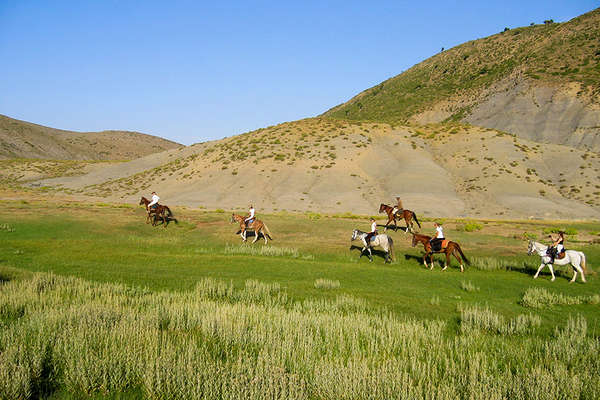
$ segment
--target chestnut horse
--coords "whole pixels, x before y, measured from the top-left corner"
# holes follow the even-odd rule
[[[270,232],[267,226],[261,221],[255,218],[246,228],[245,217],[232,213],[231,223],[238,222],[240,225],[241,236],[244,242],[246,242],[246,230],[249,229],[254,230],[255,234],[255,237],[252,243],[255,243],[258,239],[261,232],[267,245],[268,239],[273,240]]]
[[[464,272],[462,259],[468,266],[470,263],[462,251],[459,244],[456,242],[444,240],[441,251],[432,251],[431,242],[430,244],[431,237],[426,235],[418,234],[413,233],[412,247],[415,247],[417,243],[424,244],[425,254],[423,258],[424,264],[428,268],[427,259],[428,255],[431,263],[430,269],[433,269],[434,264],[433,261],[433,253],[444,253],[446,257],[446,261],[442,271],[446,269],[450,263],[450,255],[453,255],[459,261],[461,272]]]
[[[386,212],[388,217],[388,221],[386,222],[384,231],[386,231],[390,222],[393,221],[395,229],[397,229],[397,225],[396,220],[397,217],[403,217],[406,223],[406,228],[405,232],[414,232],[412,220],[414,220],[421,229],[421,226],[418,220],[416,215],[413,211],[405,209],[402,210],[400,216],[393,213],[393,207],[382,203],[379,209],[379,213]]]
[[[163,220],[164,225],[165,229],[168,224],[169,218],[173,217],[172,213],[168,206],[164,205],[159,205],[157,204],[155,208],[149,208],[148,206],[150,202],[149,200],[142,196],[140,200],[139,205],[144,205],[148,214],[147,213],[147,218],[146,223],[149,223],[150,221],[151,214],[154,214],[154,218],[152,222],[152,226],[156,226],[156,221],[157,217]],[[174,220],[176,223],[177,221],[175,218]]]

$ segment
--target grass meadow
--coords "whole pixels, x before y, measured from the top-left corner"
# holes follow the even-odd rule
[[[594,271],[600,262],[599,223],[547,221],[477,221],[481,228],[470,232],[460,228],[466,221],[444,221],[446,236],[459,242],[473,264],[461,274],[456,263],[442,273],[438,263],[433,271],[423,268],[420,249],[410,247],[410,235],[393,231],[396,261],[386,265],[380,255],[370,264],[350,242],[352,228],[368,228],[367,218],[279,213],[259,216],[267,223],[275,240],[266,247],[260,242],[242,245],[229,213],[174,208],[180,223],[165,229],[144,224],[145,214],[138,206],[76,203],[54,204],[31,201],[1,201],[0,218],[0,398],[101,399],[134,398],[167,399],[190,398],[223,399],[459,399],[600,399],[600,281]],[[523,236],[543,238],[555,228],[571,228],[574,235],[568,237],[567,248],[585,251],[588,262],[588,283],[568,283],[573,271],[559,266],[556,282],[550,282],[548,270],[533,281],[540,257],[527,255]],[[423,232],[433,231],[431,222],[424,222]]]

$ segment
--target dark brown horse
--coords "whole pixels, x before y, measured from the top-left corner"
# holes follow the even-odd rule
[[[157,217],[163,220],[164,227],[166,228],[170,219],[172,219],[176,222],[178,221],[172,217],[174,216],[168,206],[156,204],[156,207],[150,208],[147,206],[151,203],[149,200],[142,196],[140,200],[139,205],[144,205],[146,209],[147,213],[147,218],[146,223],[149,223],[151,215],[154,214],[154,217],[152,221],[152,225],[156,226]]]
[[[442,243],[442,247],[440,251],[432,251],[431,242],[430,243],[431,237],[426,235],[418,234],[413,233],[412,247],[415,247],[419,243],[424,244],[425,254],[423,258],[424,265],[428,268],[427,259],[428,255],[431,263],[430,269],[433,269],[433,253],[444,253],[446,257],[446,261],[442,270],[446,269],[450,263],[450,255],[453,255],[459,261],[461,272],[464,272],[463,261],[468,265],[470,265],[470,263],[462,251],[459,244],[453,241],[445,240]]]
[[[390,222],[394,221],[394,228],[397,229],[397,225],[396,218],[403,217],[406,223],[406,228],[405,232],[414,232],[413,226],[414,226],[412,221],[414,220],[421,229],[421,226],[419,222],[415,213],[410,210],[404,209],[397,214],[393,212],[394,207],[381,203],[379,210],[379,214],[380,213],[386,212],[389,220],[386,222],[384,231],[386,231]]]
[[[245,217],[232,213],[231,221],[232,223],[237,222],[240,224],[240,234],[244,242],[246,241],[247,232],[248,228],[254,230],[255,234],[255,238],[252,243],[255,243],[258,239],[261,233],[264,236],[265,244],[269,243],[267,239],[273,240],[270,234],[271,234],[267,226],[261,221],[255,218],[248,226],[246,226]]]

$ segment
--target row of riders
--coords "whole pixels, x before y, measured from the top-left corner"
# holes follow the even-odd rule
[[[471,265],[458,243],[445,239],[442,224],[434,222],[435,231],[432,237],[415,232],[413,220],[421,229],[421,225],[414,212],[403,208],[400,198],[396,197],[396,205],[392,206],[381,203],[379,213],[386,213],[388,217],[384,231],[385,232],[393,221],[393,229],[398,230],[397,219],[404,219],[406,227],[403,231],[412,233],[412,247],[420,243],[424,246],[423,264],[433,270],[433,253],[445,253],[445,263],[442,271],[446,269],[450,263],[450,256],[454,256],[459,263],[461,272],[464,271],[463,260],[467,265]],[[547,265],[552,273],[552,281],[556,280],[552,265],[562,265],[571,264],[574,270],[574,274],[571,282],[575,281],[578,272],[581,273],[582,282],[585,282],[585,255],[581,252],[573,250],[565,250],[564,243],[564,231],[559,231],[556,238],[549,236],[552,242],[551,247],[529,240],[528,255],[535,253],[541,256],[542,262],[533,278],[537,278],[542,269]],[[376,220],[371,218],[371,228],[369,233],[354,229],[351,241],[359,239],[363,242],[360,258],[367,252],[369,260],[373,262],[372,253],[372,247],[379,246],[385,251],[385,263],[393,261],[393,241],[391,237],[384,233],[378,233]],[[254,243],[262,236],[267,244],[272,238],[271,233],[266,225],[255,216],[255,209],[251,203],[247,217],[232,213],[231,223],[237,222],[240,226],[239,233],[243,241],[247,242],[247,234],[249,230],[254,231]],[[168,206],[157,204],[160,199],[156,193],[152,192],[151,202],[143,196],[140,201],[140,205],[145,205],[147,212],[147,224],[153,216],[152,224],[156,225],[158,219],[162,220],[165,228],[170,220],[177,222]]]

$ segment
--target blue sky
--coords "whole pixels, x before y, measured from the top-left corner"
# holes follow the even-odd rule
[[[599,1],[512,1],[421,1],[243,1],[221,2],[187,1],[56,1],[0,0],[0,114],[52,127],[82,131],[113,129],[136,130],[188,144],[220,138],[279,123],[318,115],[363,90],[396,75],[445,48],[512,28],[551,19],[563,22],[600,6]]]

